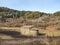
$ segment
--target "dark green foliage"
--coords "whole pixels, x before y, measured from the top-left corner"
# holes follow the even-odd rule
[[[8,7],[0,7],[0,18],[19,18],[20,16],[20,11],[15,10],[7,8]]]
[[[35,19],[40,17],[41,16],[47,14],[45,13],[44,13],[36,11],[20,11],[12,9],[10,9],[6,7],[0,7],[0,18],[18,18],[23,17],[29,19]]]
[[[60,11],[56,12],[53,14],[56,16],[60,16]]]
[[[25,15],[26,18],[30,18],[34,19],[39,18],[41,14],[39,13],[41,12],[29,12],[25,13]]]

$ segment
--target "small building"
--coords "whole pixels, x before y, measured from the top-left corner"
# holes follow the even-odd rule
[[[31,25],[32,26],[28,25],[26,26],[22,26],[20,31],[21,33],[21,35],[28,36],[37,36],[37,31],[35,30],[29,29],[33,26]]]

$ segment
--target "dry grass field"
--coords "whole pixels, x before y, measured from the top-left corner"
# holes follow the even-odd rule
[[[16,19],[14,19],[14,22],[13,21],[11,22],[12,19],[9,20],[9,19],[7,19],[8,21],[7,22],[4,22],[2,23],[2,22],[0,22],[2,24],[0,25],[0,45],[60,45],[59,41],[60,42],[60,23],[59,22],[60,20],[58,20],[56,17],[53,18],[53,17],[50,17],[48,18],[48,17],[41,17],[41,18],[34,20],[33,21],[32,20],[28,20],[25,22],[24,23],[20,23],[20,19],[17,20],[16,22]],[[26,32],[27,32],[27,34],[31,34],[31,35],[34,34],[35,32],[34,33],[30,33],[30,31],[32,31],[32,29],[29,28],[29,26],[32,26],[30,25],[32,23],[33,26],[32,28],[37,28],[40,34],[46,34],[42,36],[42,35],[38,35],[38,36],[36,36],[34,39],[33,37],[27,37],[27,35],[26,36],[21,36],[20,32],[21,33],[21,28],[23,33],[25,32],[26,35]],[[23,28],[23,27],[26,27],[26,28]],[[20,26],[21,24],[22,26]],[[25,26],[25,25],[27,25]],[[43,28],[41,29],[41,28]],[[6,40],[6,39],[8,39]],[[56,18],[56,19],[55,19]],[[37,21],[38,20],[38,21]],[[32,21],[32,22],[31,22]],[[29,22],[30,22],[30,23]],[[11,24],[11,25],[10,25]],[[29,25],[29,26],[28,25]],[[18,27],[19,26],[19,27]],[[34,29],[35,30],[35,29]],[[27,31],[28,30],[28,31]],[[25,31],[26,31],[26,32]],[[14,40],[13,40],[14,39]]]
[[[18,37],[14,38],[16,37],[12,37],[9,35],[0,34],[0,45],[60,45],[60,31],[58,30],[52,30],[52,27],[51,29],[49,28],[46,28],[51,30],[39,30],[39,33],[45,33],[47,35],[43,36],[38,36],[34,38],[32,37],[33,38],[27,37],[23,37],[17,38]],[[20,30],[20,28],[18,27],[0,27],[0,29],[2,29],[6,31],[13,31],[19,32]],[[16,36],[16,33],[14,33],[15,36]],[[11,36],[13,34],[13,33],[12,32]],[[8,32],[8,33],[9,33],[10,32]],[[20,35],[19,34],[19,36],[20,36]]]
[[[49,38],[44,37],[40,37],[38,38],[26,38],[14,39],[8,39],[2,40],[4,39],[0,40],[0,45],[60,45],[59,41],[60,43],[60,37],[47,37]]]
[[[39,33],[45,33],[47,37],[48,36],[60,36],[60,30],[57,30],[53,28],[49,28],[46,30],[39,30]],[[1,27],[0,28],[1,29],[5,31],[12,31],[21,32],[21,28],[22,28],[22,31],[24,31],[23,27]],[[26,26],[26,27],[28,31],[28,26]],[[30,30],[32,30],[31,28]]]

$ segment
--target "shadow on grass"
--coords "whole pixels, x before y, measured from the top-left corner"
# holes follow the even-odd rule
[[[27,36],[21,35],[21,33],[20,32],[12,31],[8,31],[0,30],[0,34],[2,34],[10,36],[14,38],[32,38],[32,36]]]

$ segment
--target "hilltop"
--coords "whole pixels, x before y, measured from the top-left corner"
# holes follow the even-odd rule
[[[5,7],[0,7],[0,18],[18,18],[22,17],[29,18],[38,18],[42,16],[43,15],[47,15],[49,14],[37,11],[21,11],[12,9]]]

